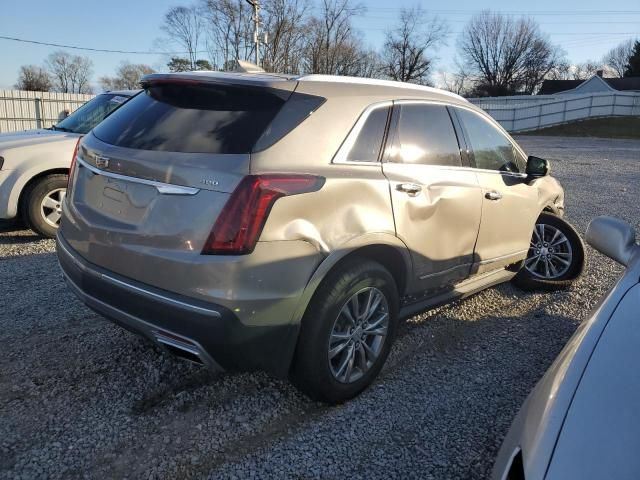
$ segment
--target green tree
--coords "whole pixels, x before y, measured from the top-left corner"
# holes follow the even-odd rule
[[[624,73],[624,77],[640,77],[640,41],[635,41],[632,53],[629,59]]]

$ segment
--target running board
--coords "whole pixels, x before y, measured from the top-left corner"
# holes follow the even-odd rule
[[[449,290],[444,291],[432,296],[402,306],[399,313],[400,319],[406,319],[428,310],[451,302],[451,301],[465,298],[485,289],[510,280],[517,273],[503,269],[500,269],[469,278],[460,283],[455,285]]]

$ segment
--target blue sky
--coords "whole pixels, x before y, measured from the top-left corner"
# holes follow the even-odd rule
[[[457,35],[472,14],[482,8],[513,14],[525,13],[535,17],[554,42],[563,47],[573,63],[599,58],[611,48],[626,38],[640,38],[640,5],[637,0],[610,0],[603,2],[580,0],[539,0],[535,2],[515,2],[511,0],[492,0],[481,4],[472,0],[461,0],[446,3],[421,0],[370,0],[359,2],[366,6],[367,13],[356,21],[356,26],[362,31],[365,42],[372,47],[379,47],[383,41],[385,28],[394,23],[400,7],[418,5],[448,21],[452,32],[447,45],[439,49],[436,70],[452,70]],[[56,43],[78,45],[95,48],[146,51],[156,49],[154,44],[161,36],[160,27],[163,15],[170,6],[188,3],[177,0],[113,0],[106,2],[71,0],[35,0],[25,1],[5,0],[0,11],[0,35]],[[15,82],[20,64],[41,64],[55,48],[0,40],[0,88],[11,88]],[[108,53],[77,52],[90,57],[94,63],[94,83],[101,75],[111,75],[122,60],[138,63],[146,63],[161,69],[166,61],[161,55],[128,55]]]

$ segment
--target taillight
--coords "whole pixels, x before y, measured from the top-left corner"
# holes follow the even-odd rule
[[[79,144],[82,138],[83,137],[79,137],[75,147],[74,150],[71,163],[68,177],[67,190],[71,187],[73,178],[75,173],[76,161],[77,156],[79,147]]]
[[[234,255],[248,254],[253,251],[274,202],[280,197],[318,191],[324,183],[324,178],[311,175],[292,175],[270,174],[268,175],[251,175],[244,178],[234,191],[225,205],[216,222],[203,249],[202,254]]]

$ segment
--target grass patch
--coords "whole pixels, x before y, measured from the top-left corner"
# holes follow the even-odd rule
[[[537,130],[517,133],[517,135],[543,135],[554,136],[587,137],[616,138],[625,139],[640,139],[640,117],[634,116],[628,116],[624,117],[608,117],[591,119],[580,121],[576,121],[560,125],[544,128]]]

